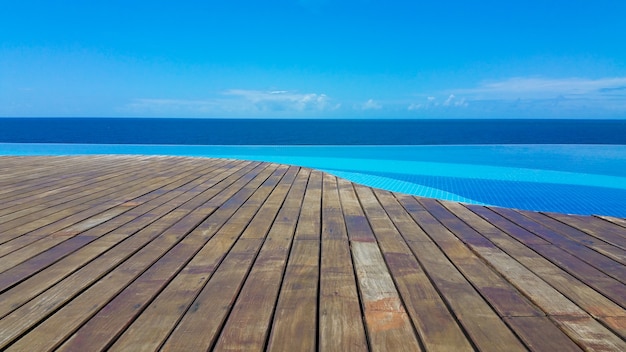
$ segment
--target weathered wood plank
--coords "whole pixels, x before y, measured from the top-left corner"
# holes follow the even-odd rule
[[[415,255],[419,258],[426,272],[437,287],[478,349],[498,351],[505,350],[511,351],[516,350],[526,350],[523,345],[506,325],[501,320],[496,313],[458,270],[441,249],[434,242],[408,242]],[[430,231],[440,231],[440,223],[426,212],[420,211],[409,211],[410,215],[425,229],[433,228]],[[415,198],[406,195],[396,194],[398,201],[409,209],[419,207]],[[429,230],[425,230],[430,237]]]
[[[600,270],[606,275],[610,276],[626,284],[626,271],[623,270],[623,265],[618,262],[595,251],[544,226],[533,221],[519,212],[511,209],[499,208],[489,208],[493,211],[519,226],[537,235],[576,257]]]
[[[112,220],[108,218],[106,223],[99,224],[103,221],[91,218],[86,220],[86,227],[80,223],[60,232],[54,233],[50,236],[43,237],[42,243],[33,249],[25,250],[14,254],[15,261],[22,262],[0,274],[0,292],[9,284],[15,284],[17,279],[23,280],[37,271],[72,252],[77,247],[73,242],[82,247],[119,226],[131,221],[169,200],[186,193],[188,196],[196,194],[190,186],[194,185],[198,187],[197,182],[206,182],[202,187],[207,187],[223,179],[236,170],[222,174],[223,169],[219,168],[209,172],[206,176],[215,175],[215,179],[199,178],[187,186],[181,185],[181,189],[173,190],[171,186],[175,187],[179,185],[178,181],[165,186],[154,192],[147,193],[131,202],[126,202],[117,207],[127,211]],[[65,240],[58,246],[44,252],[46,247],[50,247]],[[9,260],[5,256],[4,263],[9,267]],[[179,201],[171,202],[173,210]],[[30,258],[31,254],[41,252],[41,253]],[[24,257],[17,256],[21,253]],[[50,238],[47,242],[45,240]]]
[[[611,216],[597,216],[600,218],[615,224],[620,226],[626,228],[626,219],[613,217]]]
[[[199,252],[131,325],[123,332],[121,336],[114,344],[111,349],[125,351],[150,351],[155,350],[162,344],[179,321],[192,304],[209,279],[211,279],[217,268],[217,276],[234,256],[250,253],[254,256],[260,245],[260,240],[250,241],[238,238],[233,246],[231,238],[233,234],[245,228],[244,235],[251,230],[246,219],[242,219],[238,216],[233,216],[229,221],[209,243]],[[262,207],[255,213],[251,224],[255,224],[256,219],[265,214],[270,201],[262,199],[266,191],[272,190],[269,200],[280,193],[284,180],[276,186],[276,176],[284,174],[286,170],[280,167],[271,178],[265,182],[260,193],[246,202],[241,211],[245,214],[249,211]],[[197,300],[192,310],[200,311],[201,304]],[[293,170],[284,177],[288,179],[294,174]],[[224,239],[216,240],[223,234]]]
[[[40,210],[36,212],[31,212],[30,216],[26,216],[16,215],[16,211],[9,215],[14,218],[12,225],[24,223],[26,219],[44,214],[52,214],[57,207],[62,208],[67,208],[67,203],[82,204],[81,200],[91,199],[107,190],[122,186],[126,186],[123,182],[135,183],[143,176],[150,175],[149,170],[158,174],[165,175],[168,170],[159,168],[153,170],[149,167],[141,167],[142,163],[136,163],[133,165],[122,165],[104,173],[92,169],[90,172],[80,177],[80,181],[75,183],[59,187],[54,183],[49,187],[39,190],[32,190],[25,194],[26,195],[33,194],[30,197],[14,199],[13,201],[19,204],[8,208],[3,212],[9,212],[16,208],[35,203],[38,207],[45,207],[45,211]],[[169,167],[170,171],[176,170],[176,166],[172,163]],[[181,163],[181,168],[192,163],[187,161]],[[27,207],[24,211],[26,215],[29,215],[29,210]],[[67,170],[68,175],[72,175],[72,170]],[[7,221],[3,219],[3,223]],[[25,195],[20,194],[20,197]]]
[[[545,213],[549,216],[568,225],[575,227],[601,240],[616,246],[626,251],[626,229],[606,221],[592,217],[585,217],[552,213]]]
[[[508,316],[540,316],[544,314],[540,309],[530,302],[515,288],[498,273],[486,265],[484,259],[480,258],[457,237],[450,231],[468,233],[462,223],[436,200],[432,199],[420,199],[419,203],[435,218],[440,221],[442,225],[432,225],[425,229],[450,259],[465,276],[491,304],[501,317]],[[490,243],[487,245],[481,241],[482,248],[496,249],[494,245]]]
[[[414,351],[422,349],[414,332],[413,327],[382,256],[375,237],[351,183],[344,180],[339,180],[339,190],[342,206],[346,219],[350,218],[353,221],[346,221],[346,225],[363,308],[370,346],[374,350],[401,350]]]
[[[167,340],[163,344],[162,349],[166,351],[197,350],[209,350],[216,342],[222,327],[242,287],[280,209],[289,191],[296,176],[297,168],[291,168],[252,220],[240,238],[231,250],[186,311]],[[130,347],[143,348],[141,345],[147,345],[144,341],[128,334],[120,339],[113,347],[114,350],[126,350]],[[152,332],[146,319],[137,328],[149,337]],[[160,305],[166,310],[168,302],[162,301]],[[176,324],[176,319],[170,323]]]
[[[623,219],[549,214],[483,207],[418,198],[359,186],[320,172],[266,163],[192,158],[105,156],[75,157],[0,157],[0,269],[0,336],[0,350],[104,350],[125,351],[243,349],[266,350],[420,350],[432,351],[467,350],[626,350],[626,311],[623,306],[626,251],[621,244],[626,237]]]
[[[611,321],[603,317],[623,316],[626,312],[616,304],[559,268],[527,247],[507,235],[481,217],[471,211],[476,206],[465,206],[456,203],[442,202],[449,210],[477,231],[484,235],[502,251],[484,252],[480,255],[502,274],[519,290],[524,293],[548,315],[555,316],[587,317],[589,313],[609,325]],[[614,332],[624,336],[621,326],[610,325]]]
[[[531,351],[582,351],[580,347],[576,344],[547,317],[505,317],[504,320],[517,334]]]
[[[235,174],[233,183],[208,199],[202,205],[183,217],[178,217],[178,221],[172,226],[166,229],[154,229],[159,231],[155,238],[126,261],[88,288],[89,295],[82,294],[67,304],[83,287],[92,283],[95,278],[81,269],[82,275],[66,279],[54,286],[55,290],[49,290],[16,310],[0,321],[0,330],[5,332],[0,338],[0,348],[9,344],[14,339],[52,313],[55,312],[56,319],[48,319],[29,332],[28,336],[16,342],[15,348],[22,346],[32,346],[29,348],[49,348],[51,341],[59,342],[67,333],[71,333],[84,318],[92,315],[147,268],[159,259],[164,253],[183,239],[186,234],[203,222],[217,209],[216,204],[222,204],[266,167],[266,165],[258,165],[253,173],[244,168]],[[57,328],[68,326],[59,337]],[[94,304],[92,300],[97,298],[100,304]],[[59,306],[64,306],[61,310],[54,312]]]
[[[2,175],[7,180],[4,184],[0,184],[0,214],[8,213],[6,209],[16,204],[23,204],[36,198],[29,198],[38,194],[41,201],[46,195],[61,192],[65,186],[74,185],[83,180],[93,178],[94,172],[94,162],[98,163],[98,174],[103,175],[112,174],[120,168],[131,167],[137,163],[129,159],[120,159],[115,163],[106,161],[101,158],[96,158],[92,160],[85,158],[58,158],[55,163],[51,157],[44,167],[35,169],[30,162],[26,167],[22,162],[12,167],[8,166],[2,169]]]
[[[9,311],[9,307],[17,307],[28,300],[97,257],[125,240],[132,242],[136,237],[129,238],[145,227],[190,201],[195,197],[201,198],[203,193],[236,170],[233,170],[207,174],[207,178],[198,179],[199,184],[190,184],[191,189],[185,187],[164,194],[165,198],[151,201],[141,205],[125,214],[129,219],[123,219],[107,225],[102,231],[106,232],[110,229],[112,231],[56,263],[52,266],[40,272],[11,291],[2,294],[0,301],[0,317],[6,315]],[[0,292],[5,289],[29,277],[46,264],[49,257],[45,256],[34,263],[26,262],[0,274]],[[134,247],[130,243],[126,243],[124,250]],[[158,207],[152,208],[154,202]]]
[[[349,243],[337,185],[337,179],[333,176],[325,174],[323,180],[322,203],[322,221],[320,273],[319,322],[319,349],[325,351],[364,351],[368,349],[354,270],[351,258]]]
[[[531,218],[532,220],[541,224],[555,231],[565,237],[571,239],[596,251],[618,262],[623,265],[626,265],[626,252],[625,250],[594,237],[589,234],[569,225],[563,223],[548,216],[541,213],[531,212],[523,212],[524,216]]]
[[[306,169],[300,169],[297,178],[277,216],[265,242],[239,295],[226,321],[215,346],[216,350],[264,350],[276,302],[293,237],[303,197],[310,172]]]
[[[321,229],[320,225],[322,181],[322,174],[318,172],[312,172],[309,179],[295,233],[293,243],[281,289],[280,290],[267,349],[271,351],[317,351],[317,308],[319,281],[319,269],[320,235]]]
[[[30,236],[41,236],[58,231],[114,206],[122,204],[146,193],[154,190],[169,182],[168,173],[159,174],[150,178],[150,182],[144,182],[141,176],[148,176],[152,172],[148,170],[142,170],[138,176],[127,175],[121,180],[96,189],[85,198],[81,197],[54,207],[49,207],[37,213],[0,224],[0,233],[2,233],[2,243],[26,234]]]
[[[622,283],[556,246],[551,244],[547,245],[526,240],[533,234],[529,231],[508,220],[497,213],[485,207],[476,207],[474,212],[502,230],[509,235],[536,252],[562,269],[622,306],[626,308],[626,286]]]
[[[626,342],[613,334],[601,324],[591,317],[580,317],[556,316],[552,318],[570,338],[582,345],[586,350],[593,351],[626,351]]]
[[[199,264],[207,270],[194,277],[182,274],[178,276],[188,280],[178,283],[183,286],[196,285],[203,275],[210,275],[228,250],[240,235],[247,224],[240,219],[250,219],[256,212],[257,208],[245,205],[264,200],[276,184],[286,169],[275,172],[268,180],[264,179],[274,169],[268,168],[234,195],[231,200],[236,199],[238,204],[218,209],[212,216],[212,230],[202,224],[196,228],[180,242],[170,250],[75,332],[59,349],[68,351],[89,349],[98,350],[107,348],[137,317],[162,290],[171,283],[183,268]],[[220,229],[214,225],[219,212],[224,213],[219,217],[228,219]],[[237,220],[230,222],[233,217]],[[261,187],[263,183],[268,187]]]
[[[396,282],[401,296],[422,342],[427,351],[468,351],[473,349],[454,317],[422,268],[418,259],[413,254],[400,233],[420,233],[421,229],[402,208],[395,198],[389,192],[377,190],[373,191],[380,202],[380,207],[372,196],[368,188],[358,187],[357,191],[363,203],[366,213],[371,220],[373,229],[387,264]],[[385,216],[385,211],[390,217]]]

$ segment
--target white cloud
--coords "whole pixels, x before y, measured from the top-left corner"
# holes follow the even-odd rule
[[[187,115],[211,113],[219,109],[219,105],[216,101],[210,100],[195,100],[173,99],[135,99],[132,103],[128,104],[123,110],[135,114],[148,114],[152,115],[171,114],[180,114]]]
[[[324,94],[310,93],[296,93],[283,90],[265,91],[253,90],[232,89],[223,93],[230,97],[240,98],[251,104],[257,109],[261,111],[284,111],[288,110],[295,111],[306,111],[315,110],[320,111],[337,109],[340,105],[331,103],[329,97]]]
[[[449,116],[537,117],[584,117],[588,118],[601,117],[622,116],[626,115],[626,77],[618,77],[594,79],[577,78],[573,77],[566,78],[514,77],[506,79],[482,82],[471,88],[452,89],[421,95],[420,99],[407,102],[407,110],[417,114],[419,110],[426,114],[439,114]]]
[[[569,78],[553,79],[549,78],[521,77],[515,77],[498,81],[484,82],[474,88],[454,90],[459,94],[469,95],[476,99],[539,99],[552,98],[560,96],[566,97],[573,97],[599,98],[619,95],[622,98],[626,98],[626,77],[605,78],[599,79]]]
[[[382,109],[383,106],[379,103],[373,100],[374,99],[369,99],[369,100],[362,104],[361,107],[362,110],[377,110]]]
[[[435,96],[430,96],[426,97],[426,101],[410,103],[406,109],[410,111],[425,110],[439,108],[441,109],[445,107],[467,107],[468,103],[465,98],[458,99],[455,94],[449,94],[445,100],[441,104]]]
[[[182,99],[136,99],[122,110],[129,113],[139,115],[146,114],[150,115],[205,116],[240,115],[249,117],[258,114],[280,114],[280,112],[298,114],[298,113],[332,111],[339,108],[341,104],[333,104],[332,100],[325,94],[309,93],[304,94],[281,90],[263,91],[257,90],[231,89],[211,98],[194,100]]]

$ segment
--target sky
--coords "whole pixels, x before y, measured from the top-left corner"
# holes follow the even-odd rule
[[[116,0],[70,1],[0,0],[0,117],[176,117],[269,118],[626,118],[626,1],[620,0],[399,1],[387,0],[288,0],[120,1]]]

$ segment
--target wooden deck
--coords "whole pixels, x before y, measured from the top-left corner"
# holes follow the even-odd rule
[[[15,351],[61,350],[168,351],[245,350],[300,351],[454,351],[581,350],[626,351],[626,219],[548,214],[467,205],[421,198],[364,187],[314,170],[268,163],[171,157],[74,156],[70,157],[0,157],[0,349]]]

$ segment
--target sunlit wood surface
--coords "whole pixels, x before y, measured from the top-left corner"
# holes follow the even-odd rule
[[[0,157],[0,349],[27,351],[49,350],[178,351],[230,350],[322,351],[512,351],[523,350],[556,351],[587,350],[626,351],[626,219],[549,214],[470,205],[420,198],[361,186],[315,170],[269,163],[197,158],[125,156],[70,156],[66,157]]]

